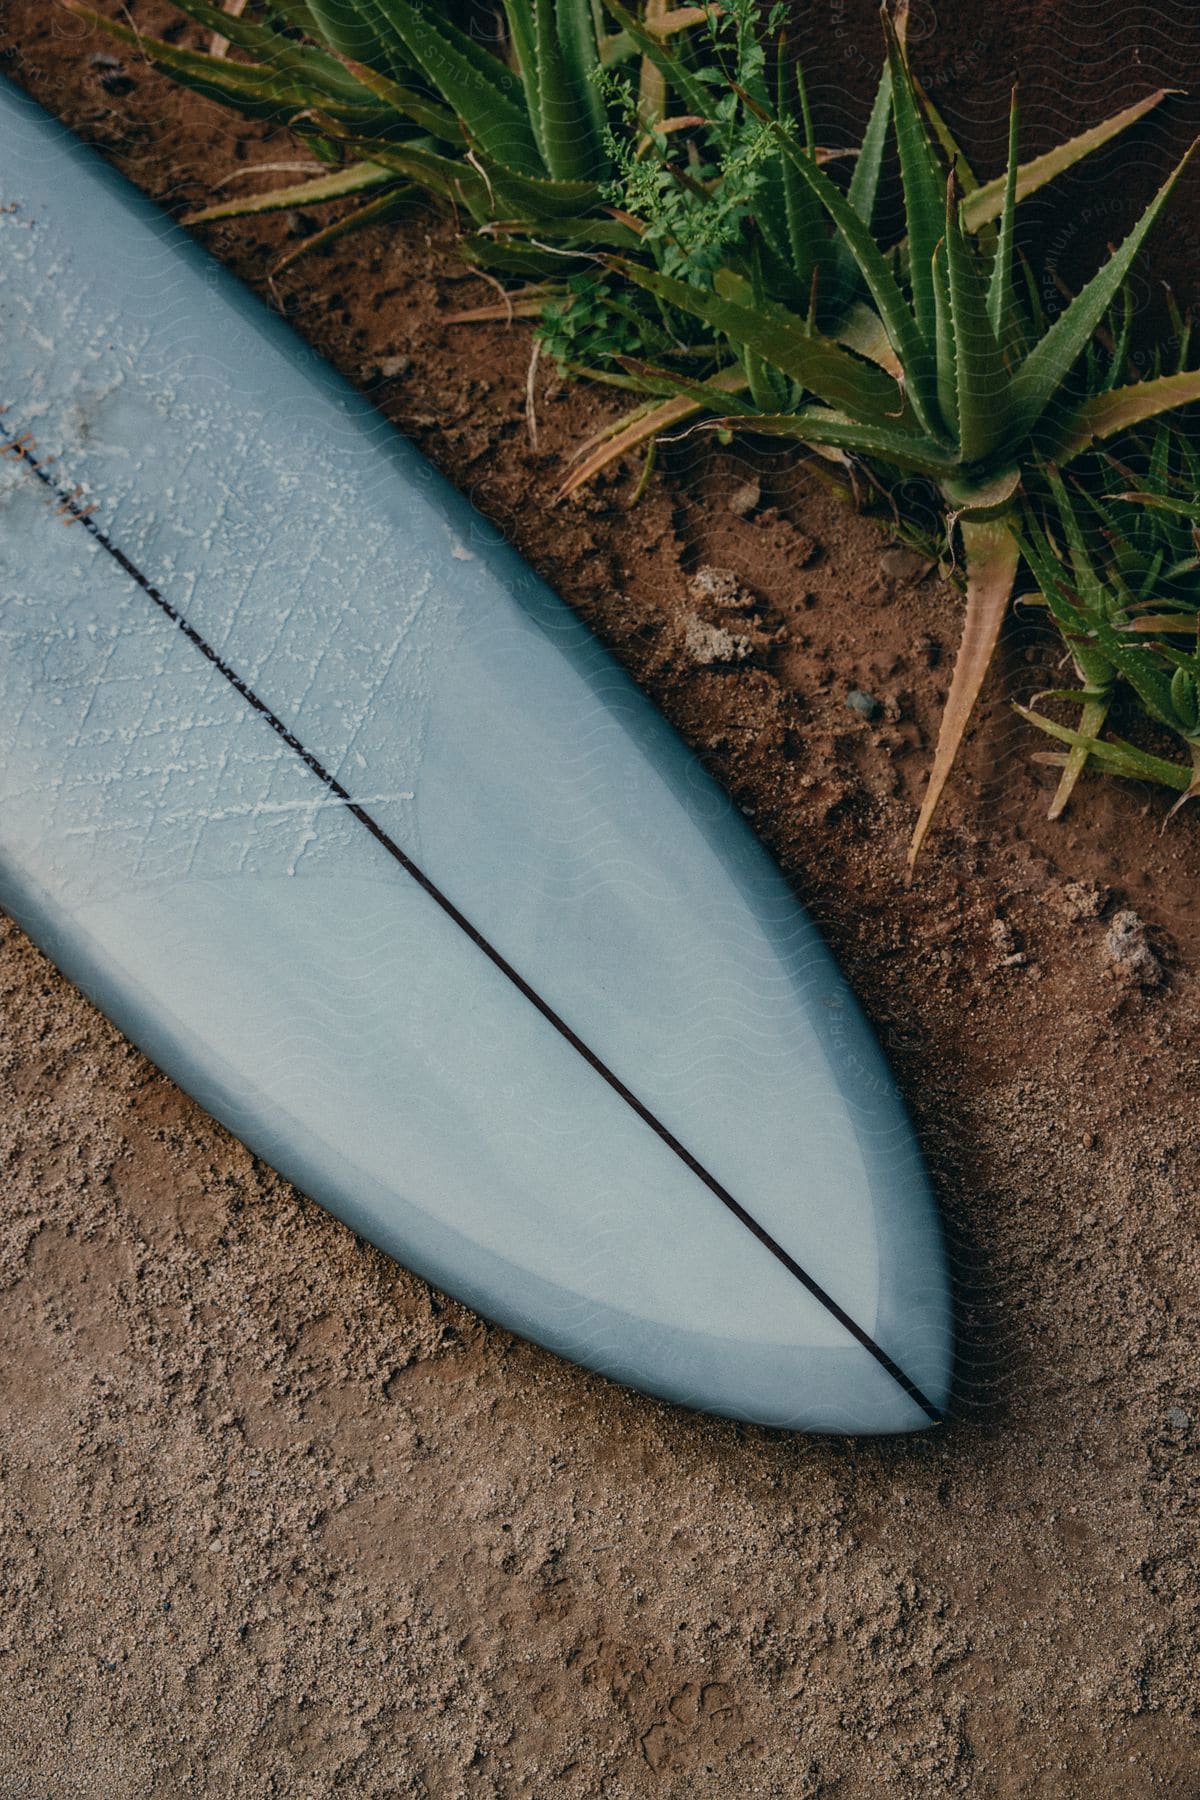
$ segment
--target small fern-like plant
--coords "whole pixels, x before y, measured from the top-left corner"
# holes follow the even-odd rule
[[[1182,800],[1200,796],[1200,458],[1184,436],[1161,427],[1156,434],[1146,470],[1135,488],[1108,494],[1096,492],[1103,478],[1130,471],[1107,460],[1091,472],[1093,481],[1070,488],[1056,469],[1046,470],[1049,505],[1028,508],[1021,533],[1022,551],[1039,593],[1060,629],[1082,685],[1039,696],[1081,708],[1077,725],[1068,727],[1036,707],[1018,708],[1024,718],[1068,747],[1053,758],[1063,770],[1050,815],[1059,816],[1083,768],[1146,780],[1177,790]],[[1168,760],[1113,735],[1101,736],[1117,690],[1124,684],[1147,717],[1182,741],[1186,762]]]

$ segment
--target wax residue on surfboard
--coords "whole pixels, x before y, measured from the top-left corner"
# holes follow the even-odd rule
[[[55,383],[53,401],[38,361],[30,358],[21,386],[21,423],[47,444],[72,444],[72,481],[85,504],[100,491],[87,472],[103,466],[105,504],[119,513],[124,545],[132,556],[153,562],[158,582],[183,607],[195,606],[197,585],[225,594],[224,615],[208,628],[221,654],[238,653],[236,623],[240,600],[269,565],[285,516],[304,506],[307,486],[318,487],[325,510],[325,535],[338,543],[336,582],[367,599],[378,558],[395,558],[390,536],[360,519],[360,492],[324,434],[308,430],[303,463],[279,469],[249,497],[239,489],[238,473],[252,456],[264,422],[253,406],[205,405],[187,346],[177,363],[156,352],[153,332],[113,309],[96,318],[56,262],[49,282],[37,258],[37,223],[11,211],[0,218],[0,228],[24,233],[13,256],[5,241],[6,293],[16,291],[25,346],[43,355],[56,344],[71,343],[73,368],[65,383]],[[308,661],[298,660],[284,701],[293,711],[301,707],[318,658],[336,668],[343,736],[351,743],[370,713],[373,696],[395,660],[404,656],[407,705],[391,723],[393,766],[420,767],[427,703],[422,687],[423,648],[417,622],[424,611],[440,638],[453,637],[453,602],[436,592],[432,563],[428,561],[396,570],[384,604],[377,605],[352,643],[341,633],[312,644]],[[190,806],[175,805],[159,817],[159,826],[178,826],[181,848],[190,817],[213,827],[233,819],[290,813],[298,827],[286,871],[299,874],[317,842],[312,817],[335,803],[324,792],[280,802],[261,796],[232,808],[217,806],[199,785]],[[297,618],[322,550],[316,535],[307,562],[291,568],[271,609],[276,634],[240,665],[250,683],[259,679],[265,657],[279,658],[288,633],[312,624]],[[182,473],[143,454],[166,430],[197,448]],[[383,790],[372,782],[362,804],[401,806],[415,798],[411,782]],[[151,879],[168,881],[185,870],[159,857]],[[23,290],[15,277],[22,263],[37,274],[36,291]],[[451,556],[473,554],[449,532]],[[198,731],[204,721],[180,719],[180,731]],[[88,543],[88,563],[104,553]],[[205,479],[189,479],[204,461]],[[220,447],[208,467],[206,449]]]

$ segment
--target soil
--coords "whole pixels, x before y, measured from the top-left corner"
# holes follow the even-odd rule
[[[845,964],[894,1062],[932,1166],[956,1266],[962,1347],[955,1420],[906,1441],[809,1440],[697,1417],[616,1388],[484,1324],[374,1252],[257,1162],[123,1041],[9,925],[0,940],[0,1369],[0,1798],[142,1800],[149,1796],[784,1796],[1100,1799],[1200,1795],[1200,1580],[1196,1565],[1200,1423],[1200,1263],[1196,1239],[1200,817],[1147,790],[1088,781],[1062,825],[1044,818],[1053,776],[1006,699],[1056,683],[1057,650],[1031,617],[1016,617],[929,850],[910,889],[902,867],[953,652],[961,602],[870,521],[839,507],[797,458],[680,439],[635,507],[636,468],[622,467],[575,504],[553,503],[570,447],[612,413],[609,398],[538,376],[539,448],[525,430],[526,326],[447,327],[447,312],[487,298],[432,214],[358,239],[269,280],[295,218],[213,230],[209,241],[475,499],[610,644],[750,813]],[[1027,3],[915,13],[920,66],[989,173],[1011,74],[1021,72],[1032,141],[1198,72],[1200,13],[1184,4]],[[177,91],[41,0],[0,0],[2,66],[176,211],[237,164],[287,158],[288,142]],[[1090,205],[1122,214],[1169,164],[1188,109],[1143,129],[1131,186],[1079,178],[1054,230],[1077,226]],[[878,34],[870,0],[833,0],[818,29],[846,68],[817,104],[860,106]],[[1200,191],[1163,231],[1159,269],[1187,296],[1200,269]],[[153,28],[167,9],[141,0],[134,17]]]

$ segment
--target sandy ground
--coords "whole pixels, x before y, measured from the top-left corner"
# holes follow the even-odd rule
[[[955,1260],[963,1351],[955,1421],[907,1442],[814,1441],[702,1419],[615,1389],[485,1325],[362,1244],[252,1158],[124,1043],[10,926],[0,938],[0,1800],[144,1800],[151,1796],[602,1796],[1099,1800],[1200,1795],[1200,1583],[1195,1562],[1200,1408],[1195,1102],[1200,1066],[1194,896],[1200,868],[1200,815],[1163,831],[1160,797],[1091,784],[1061,828],[1043,819],[1049,781],[995,681],[926,867],[910,893],[899,878],[953,645],[957,600],[782,459],[677,446],[635,512],[628,469],[575,509],[550,508],[565,449],[597,420],[595,398],[542,381],[539,453],[519,421],[529,342],[520,330],[449,331],[441,315],[485,291],[463,282],[443,229],[420,219],[302,266],[276,290],[298,325],[468,489],[610,641],[746,806],[825,927],[886,1041],[929,1154]],[[0,50],[12,72],[173,206],[196,202],[214,171],[285,150],[131,67],[92,64],[99,42],[55,29],[44,0],[0,0]],[[732,568],[752,597],[752,658],[735,669],[697,661],[697,625],[748,627],[688,587],[700,565]],[[293,220],[214,233],[212,245],[260,288]],[[1054,647],[1019,619],[1006,644],[1004,679],[1025,694],[1053,680]],[[1110,41],[1079,104],[1116,80]],[[845,707],[856,686],[881,700],[873,722]],[[1161,42],[1162,7],[1145,28],[1145,61]]]

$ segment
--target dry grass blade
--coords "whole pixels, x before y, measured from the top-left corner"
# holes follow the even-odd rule
[[[583,459],[558,490],[555,501],[569,498],[604,468],[674,426],[702,412],[705,406],[699,396],[682,394],[637,409],[612,425],[607,426],[586,442],[577,453]],[[725,370],[705,384],[713,390],[714,408],[720,395],[736,393],[744,389],[746,382],[741,370]]]
[[[449,325],[503,321],[509,323],[518,318],[538,318],[543,310],[548,296],[545,292],[519,294],[486,304],[445,315],[443,322]]]
[[[555,497],[556,502],[571,497],[604,468],[668,429],[702,411],[699,402],[684,397],[678,397],[658,404],[647,411],[640,409],[619,430],[592,449],[560,487]]]
[[[906,859],[910,874],[932,820],[995,651],[1018,568],[1019,546],[1005,520],[963,520],[960,527],[969,573],[965,620],[948,697],[942,720],[929,783]]]
[[[644,126],[651,127],[662,117],[665,110],[667,93],[665,76],[648,57],[643,57],[640,72],[638,110],[639,119]],[[663,35],[663,21],[666,14],[666,0],[646,0],[643,22],[646,28],[659,36]]]

